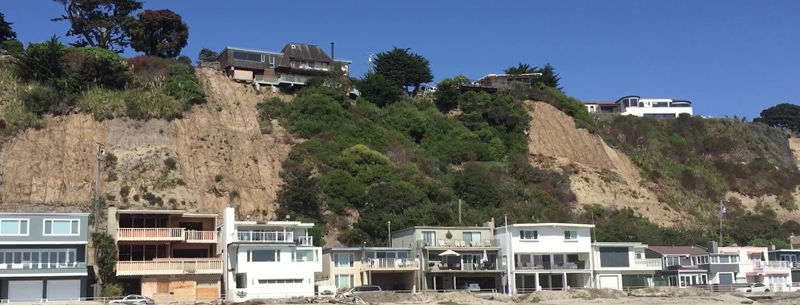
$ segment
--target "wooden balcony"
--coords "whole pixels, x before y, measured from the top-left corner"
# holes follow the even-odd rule
[[[190,230],[185,232],[185,241],[188,243],[217,243],[218,239],[217,240],[218,233],[215,231],[194,231]]]
[[[116,276],[134,276],[157,275],[174,275],[197,274],[222,274],[223,266],[221,259],[210,258],[212,259],[161,259],[150,261],[118,261],[116,265]]]
[[[119,228],[117,234],[117,240],[120,241],[182,241],[186,239],[183,228]]]
[[[361,271],[412,271],[420,269],[420,264],[418,260],[414,259],[368,259],[361,262]]]

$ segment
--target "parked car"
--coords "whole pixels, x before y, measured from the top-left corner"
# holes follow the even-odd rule
[[[109,304],[118,304],[139,305],[153,305],[155,304],[154,300],[148,297],[139,295],[128,295],[121,299],[109,301]]]
[[[750,286],[736,289],[737,292],[750,292],[757,293],[770,292],[770,289],[765,284],[759,283],[755,283],[757,284],[751,284]]]
[[[458,289],[462,289],[474,292],[476,292],[480,291],[481,288],[479,284],[478,283],[470,282],[466,282],[461,284],[458,286]]]
[[[382,291],[381,287],[374,285],[368,285],[364,286],[358,286],[351,288],[340,295],[346,297],[350,297],[361,294],[366,293],[371,293],[380,292]]]

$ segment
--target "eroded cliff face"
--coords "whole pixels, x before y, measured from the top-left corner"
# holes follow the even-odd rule
[[[648,183],[643,180],[635,164],[625,155],[608,146],[601,138],[583,129],[576,128],[573,119],[549,104],[541,102],[526,102],[531,118],[530,128],[528,132],[529,148],[535,166],[566,171],[570,177],[571,189],[576,195],[579,205],[596,204],[609,207],[630,208],[653,221],[663,225],[674,225],[682,222],[686,215],[672,209],[665,203],[659,201],[657,197],[648,187]]]
[[[282,164],[295,140],[275,121],[269,134],[261,134],[256,104],[269,96],[257,95],[248,85],[232,82],[217,71],[202,68],[196,70],[197,77],[208,97],[208,103],[194,107],[180,119],[171,121],[153,120],[147,122],[116,119],[99,122],[84,114],[46,118],[44,128],[37,130],[29,129],[7,140],[0,152],[0,166],[2,181],[0,208],[4,210],[46,210],[89,211],[94,194],[96,142],[103,144],[109,156],[101,163],[101,193],[111,202],[121,207],[179,209],[219,214],[226,205],[236,206],[241,214],[249,214],[256,219],[270,218],[274,214],[276,194],[281,182],[279,175]]]

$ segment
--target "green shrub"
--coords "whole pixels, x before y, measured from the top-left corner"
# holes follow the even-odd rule
[[[186,108],[192,104],[198,104],[204,102],[205,95],[198,83],[192,72],[191,67],[182,63],[175,63],[170,66],[170,75],[165,82],[165,89],[166,93],[178,100],[186,103]]]
[[[9,55],[16,57],[20,56],[24,51],[24,47],[22,43],[18,40],[6,40],[8,41],[3,41],[2,44],[6,49]]]

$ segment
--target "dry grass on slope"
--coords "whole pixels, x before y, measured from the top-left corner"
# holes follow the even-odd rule
[[[527,101],[526,105],[530,110],[531,121],[528,133],[529,149],[535,166],[546,168],[559,168],[568,172],[570,176],[571,188],[581,205],[594,204],[618,208],[631,208],[638,213],[661,225],[670,225],[678,223],[684,218],[681,214],[669,208],[666,204],[659,202],[655,194],[646,187],[646,182],[642,180],[637,168],[628,157],[605,144],[602,139],[583,129],[576,128],[572,118],[547,103]]]

